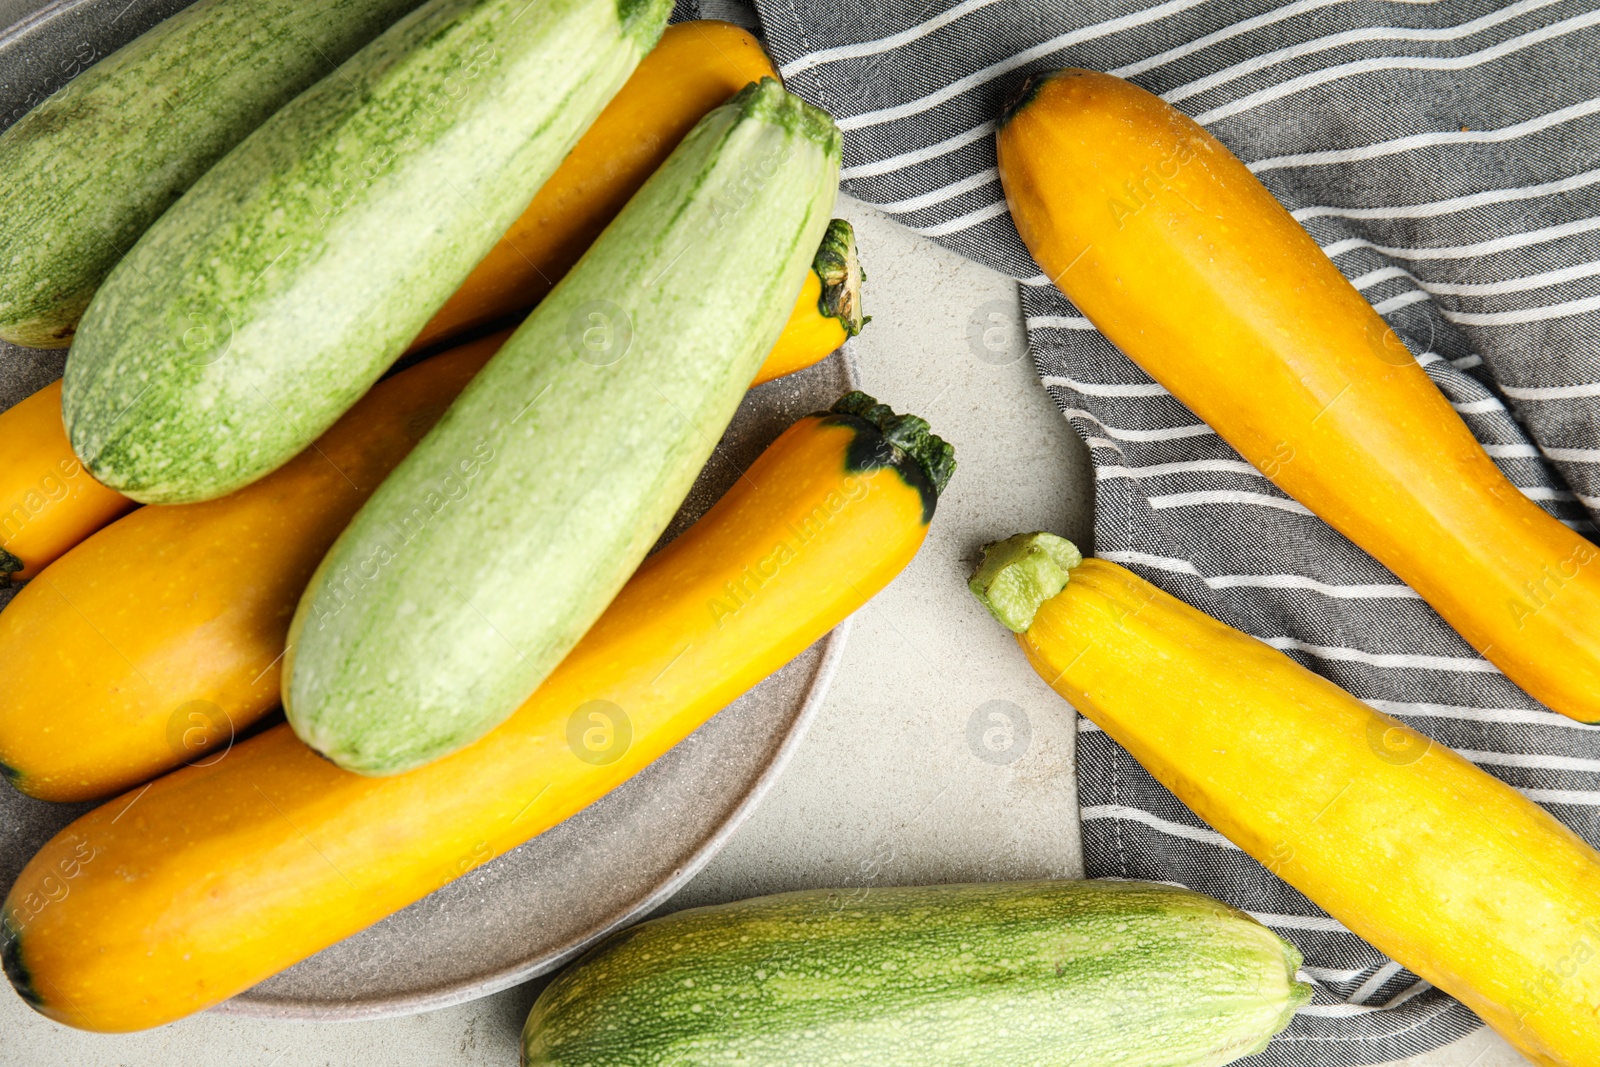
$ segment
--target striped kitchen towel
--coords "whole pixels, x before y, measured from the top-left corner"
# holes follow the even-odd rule
[[[765,38],[791,89],[836,114],[845,133],[845,189],[944,245],[1020,279],[1031,347],[1044,385],[1091,449],[1097,474],[1096,549],[1214,616],[1268,642],[1372,704],[1452,747],[1542,804],[1588,840],[1600,844],[1600,733],[1543,709],[1478,656],[1393,575],[1269,483],[1192,414],[1107,343],[1042,277],[1009,222],[995,170],[993,117],[1026,73],[1066,65],[1112,71],[1160,94],[1205,125],[1248,164],[1395,328],[1502,468],[1536,502],[1586,534],[1600,497],[1600,21],[1594,1],[1170,0],[854,0],[835,3],[755,0]],[[1301,948],[1318,995],[1255,1063],[1304,1067],[1376,1063],[1437,1048],[1480,1025],[1471,1013],[1364,943],[1201,822],[1102,733],[1080,720],[1080,785],[1087,873],[1183,883],[1247,909]],[[699,0],[691,13],[749,21],[734,0]]]

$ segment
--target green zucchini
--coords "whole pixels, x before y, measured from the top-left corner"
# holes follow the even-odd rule
[[[610,938],[547,986],[532,1008],[522,1035],[524,1067],[684,1067],[738,1063],[750,1067],[914,1064],[924,1067],[1214,1067],[1260,1051],[1310,997],[1310,987],[1296,981],[1300,953],[1244,914],[1198,893],[1148,882],[1091,881],[803,891],[690,910],[640,924]]]
[[[0,339],[33,347],[65,347],[96,288],[126,250],[209,167],[272,114],[417,5],[418,0],[345,0],[339,3],[300,4],[254,0],[199,0],[81,73],[0,134],[0,286]],[[94,48],[85,44],[73,62],[74,69],[97,58]]]
[[[830,118],[765,78],[701,121],[360,511],[314,574],[291,625],[283,691],[289,721],[300,738],[344,768],[364,774],[391,774],[419,765],[472,742],[517,709],[590,626],[655,542],[701,469],[794,306],[836,197],[840,134]]]
[[[193,185],[110,273],[83,317],[64,379],[63,408],[73,448],[98,480],[139,501],[169,503],[210,499],[255,481],[303,449],[363,395],[506,229],[658,38],[671,0],[429,0],[270,118]]]

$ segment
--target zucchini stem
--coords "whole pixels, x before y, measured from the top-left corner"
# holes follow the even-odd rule
[[[8,579],[14,574],[21,571],[25,568],[25,564],[20,558],[0,547],[0,579]]]
[[[848,220],[837,218],[831,220],[813,261],[813,269],[822,284],[817,306],[820,314],[837,320],[850,338],[858,335],[867,320],[862,313],[861,290],[865,275],[859,259],[853,227]]]
[[[983,560],[968,581],[969,590],[997,620],[1014,632],[1021,633],[1028,629],[1043,602],[1059,594],[1067,586],[1070,571],[1082,562],[1081,552],[1069,540],[1047,532],[1022,533],[983,547]]]
[[[955,470],[954,447],[933,433],[927,421],[913,414],[897,414],[889,407],[862,391],[852,391],[839,399],[830,409],[833,413],[851,415],[866,421],[878,430],[884,439],[904,452],[920,466],[936,494],[942,494]]]

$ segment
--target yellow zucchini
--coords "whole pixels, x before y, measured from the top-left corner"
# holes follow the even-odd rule
[[[5,972],[24,999],[49,1017],[84,1030],[125,1031],[157,1026],[210,1006],[419,899],[463,872],[462,858],[500,855],[577,812],[633,775],[746,690],[793,658],[885,586],[916,553],[954,463],[950,447],[927,433],[927,424],[851,394],[830,413],[805,417],[787,430],[701,520],[642,566],[594,626],[519,710],[478,742],[417,770],[380,779],[342,771],[301,743],[285,724],[238,744],[222,761],[187,766],[79,818],[48,843],[21,873],[0,911]],[[573,715],[595,706],[620,708],[631,724],[631,742],[616,759],[594,761],[568,742]]]
[[[1452,751],[1371,708],[1273,648],[1201,613],[1112,562],[1081,559],[1069,543],[1050,534],[1030,534],[989,546],[972,586],[981,601],[1013,631],[1033,668],[1072,706],[1110,735],[1201,818],[1369,942],[1468,1006],[1534,1062],[1549,1067],[1591,1067],[1600,1061],[1600,855],[1544,810]]]
[[[1200,126],[1146,91],[1110,75],[1068,69],[1031,78],[1009,110],[998,136],[999,170],[1017,229],[1043,270],[1101,332],[1285,491],[1383,563],[1431,605],[1467,642],[1536,699],[1582,722],[1600,722],[1600,550],[1535,505],[1506,479],[1401,341],[1250,171]]]
[[[847,220],[834,218],[829,225],[788,323],[751,384],[758,385],[817,363],[859,332],[866,321],[861,311],[860,290],[864,276],[857,254],[853,227]]]
[[[0,662],[27,666],[0,671],[0,770],[24,794],[51,801],[99,800],[191,759],[209,756],[278,705],[281,658],[292,612],[314,569],[349,519],[506,339],[502,332],[442,354],[381,382],[303,453],[266,478],[220,499],[196,504],[147,506],[108,526],[51,564],[0,613]]]
[[[100,484],[87,472],[72,451],[61,417],[61,384],[59,380],[0,413],[0,578],[28,579],[95,530],[136,506],[134,501]]]

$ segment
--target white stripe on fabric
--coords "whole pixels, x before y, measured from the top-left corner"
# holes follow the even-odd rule
[[[1057,386],[1069,388],[1088,396],[1113,397],[1132,397],[1171,396],[1170,392],[1162,385],[1155,383],[1093,383],[1060,376],[1045,376],[1040,379],[1047,386]]]
[[[1503,411],[1503,406],[1498,399],[1490,397],[1473,401],[1457,403],[1453,402],[1449,405],[1461,414],[1479,414]]]
[[[1516,486],[1516,488],[1531,500],[1549,500],[1574,501],[1578,498],[1570,491],[1547,487],[1532,487]]]
[[[1382,1005],[1358,1005],[1350,1004],[1328,1005],[1307,1005],[1296,1010],[1295,1015],[1333,1018],[1348,1017],[1390,1010],[1432,988],[1432,984],[1424,980],[1419,981]]]
[[[1600,760],[1553,755],[1490,752],[1464,749],[1458,749],[1457,753],[1473,763],[1533,769],[1575,771],[1600,774]]]
[[[860,58],[892,50],[910,43],[998,0],[964,0],[929,20],[884,38],[821,50],[802,57],[780,68],[780,74],[786,79],[797,73],[828,63],[844,59]]]
[[[1483,446],[1486,453],[1493,458],[1538,458],[1540,454],[1537,449],[1530,445],[1513,444],[1509,445],[1488,444]]]
[[[1106,448],[1116,450],[1120,455],[1122,452],[1122,446],[1118,443],[1109,439],[1093,435],[1089,435],[1084,438],[1086,444],[1091,448]]]
[[[1246,911],[1250,916],[1268,927],[1283,929],[1293,929],[1328,932],[1348,932],[1346,927],[1335,919],[1321,916],[1302,916],[1252,911]]]
[[[1205,424],[1194,424],[1150,430],[1141,430],[1113,427],[1103,422],[1094,414],[1084,409],[1067,408],[1061,413],[1068,418],[1079,418],[1096,423],[1109,438],[1131,442],[1152,442],[1213,435],[1213,431]]]
[[[1136,480],[1182,473],[1216,472],[1241,474],[1267,480],[1264,474],[1248,462],[1222,459],[1206,459],[1137,466],[1109,464],[1095,467],[1095,480]],[[1153,509],[1223,502],[1262,504],[1301,514],[1313,514],[1296,501],[1247,491],[1216,490],[1171,494],[1149,498]],[[1531,500],[1575,501],[1582,499],[1570,491],[1542,486],[1519,486],[1513,486]],[[1505,408],[1497,398],[1486,398],[1475,401],[1450,404],[1454,409],[1463,414],[1503,413]],[[1527,445],[1483,445],[1490,457],[1533,457],[1537,454]],[[1070,380],[1045,378],[1046,384],[1061,384]],[[1103,441],[1104,446],[1116,448],[1115,442]],[[1088,444],[1097,444],[1096,439],[1089,439]],[[1110,393],[1101,395],[1131,395]]]
[[[922,210],[999,181],[997,169],[990,168],[959,181],[924,194],[902,200],[876,204],[878,208],[889,213],[907,213]]]
[[[1205,0],[1168,0],[1167,3],[1064,33],[957,80],[934,92],[905,103],[836,120],[842,131],[853,131],[898,120],[927,111],[955,97],[1042,58],[1081,42],[1095,39],[1164,19],[1201,4]]]
[[[1214,830],[1198,828],[1165,820],[1145,810],[1118,805],[1100,805],[1081,808],[1081,819],[1085,822],[1107,819],[1116,819],[1141,823],[1170,836],[1192,840],[1239,852],[1238,847]]]
[[[1431,299],[1426,291],[1410,291],[1382,301],[1373,305],[1374,311],[1382,315],[1412,304],[1418,303]]]
[[[957,150],[994,133],[996,128],[995,123],[988,122],[929,146],[913,150],[880,160],[843,168],[840,173],[841,181],[880,175],[907,168]]]
[[[1193,116],[1202,125],[1208,125],[1304,90],[1356,75],[1388,70],[1457,71],[1482,65],[1553,39],[1600,23],[1600,11],[1569,18],[1468,55],[1457,57],[1390,57],[1352,62],[1297,77]],[[1556,0],[1543,0],[1543,6]]]
[[[1600,111],[1600,96],[1550,112],[1498,130],[1476,131],[1439,131],[1413,135],[1355,148],[1326,150],[1278,156],[1246,164],[1252,172],[1297,167],[1332,165],[1379,158],[1427,147],[1457,144],[1484,144],[1511,141]]]
[[[1198,577],[1212,588],[1296,588],[1308,590],[1337,599],[1420,599],[1415,591],[1402,584],[1368,584],[1336,585],[1324,583],[1306,576],[1289,574],[1259,575],[1203,575],[1191,561],[1128,550],[1110,550],[1096,554],[1098,558],[1127,565],[1144,566],[1173,573],[1189,574]]]
[[[1463,325],[1496,326],[1523,324],[1573,316],[1600,309],[1600,295],[1547,306],[1495,313],[1471,313],[1442,310],[1442,314],[1449,320]]]
[[[1486,660],[1475,658],[1402,653],[1373,653],[1346,647],[1320,645],[1285,636],[1262,638],[1265,644],[1283,651],[1299,651],[1316,658],[1339,662],[1354,662],[1376,667],[1500,674],[1499,669]]]
[[[1586,218],[1523,233],[1516,233],[1463,246],[1430,247],[1382,246],[1358,237],[1341,240],[1324,247],[1323,252],[1333,259],[1357,248],[1366,248],[1394,257],[1413,260],[1458,259],[1470,259],[1559,240],[1600,229],[1600,218]]]
[[[1400,964],[1391,960],[1379,968],[1357,989],[1347,998],[1347,1002],[1353,1005],[1360,1005],[1365,1003],[1404,968]]]
[[[1383,281],[1405,278],[1434,295],[1482,296],[1524,291],[1552,286],[1600,275],[1600,261],[1592,261],[1521,277],[1491,282],[1442,282],[1420,279],[1404,268],[1396,266],[1383,267],[1351,279],[1353,287],[1363,290]]]
[[[1158,54],[1109,71],[1113,75],[1126,79],[1205,49],[1248,32],[1319,9],[1344,3],[1351,3],[1355,0],[1301,0],[1255,17],[1232,24],[1224,28]]]
[[[1237,473],[1260,477],[1260,472],[1249,463],[1241,460],[1213,459],[1204,459],[1147,465],[1139,467],[1107,466],[1096,468],[1096,477],[1100,479],[1121,478],[1142,478],[1166,476],[1178,473],[1203,472],[1216,472]]]
[[[1152,509],[1162,509],[1219,504],[1244,504],[1276,509],[1302,515],[1311,516],[1311,512],[1298,502],[1288,498],[1246,491],[1219,490],[1215,491],[1199,491],[1152,496],[1147,500]]]
[[[1300,575],[1283,574],[1254,576],[1234,575],[1215,576],[1205,580],[1216,588],[1242,587],[1263,588],[1289,588],[1306,589],[1335,599],[1421,599],[1416,592],[1403,584],[1375,584],[1331,585]]]
[[[1008,213],[1007,204],[1003,200],[975,210],[967,214],[936,224],[926,226],[908,227],[915,232],[931,237],[940,236],[966,229],[985,221]]]
[[[1453,213],[1479,207],[1541,197],[1573,191],[1600,182],[1600,168],[1566,178],[1540,184],[1509,189],[1497,189],[1430,202],[1410,205],[1362,208],[1347,208],[1328,206],[1314,206],[1297,209],[1290,213],[1298,221],[1327,216],[1356,220],[1371,219],[1405,219],[1424,218]]]
[[[1564,448],[1545,448],[1542,453],[1548,458],[1554,461],[1584,463],[1593,463],[1600,462],[1600,449]]]
[[[1401,41],[1429,42],[1454,40],[1470,36],[1524,14],[1555,4],[1560,0],[1523,0],[1468,22],[1444,28],[1372,27],[1345,31],[1306,41],[1272,52],[1264,53],[1163,93],[1163,98],[1171,104],[1187,99],[1221,85],[1244,78],[1273,66],[1350,44]]]
[[[1322,983],[1345,984],[1365,975],[1372,969],[1368,967],[1345,970],[1303,965],[1299,970]]]
[[[1541,789],[1517,789],[1523,796],[1536,803],[1590,807],[1600,806],[1600,792],[1588,791]]]
[[[1562,386],[1532,387],[1502,385],[1500,390],[1513,399],[1541,401],[1582,398],[1600,396],[1600,381]]]
[[[1116,550],[1096,554],[1098,558],[1125,565],[1141,565],[1169,572],[1203,577],[1198,568],[1189,560],[1154,555],[1132,550]]]
[[[1030,316],[1025,321],[1028,329],[1048,329],[1095,330],[1094,324],[1085,316]]]
[[[1479,708],[1440,704],[1369,699],[1364,702],[1380,711],[1399,717],[1429,717],[1511,725],[1532,725],[1580,730],[1597,729],[1552,711],[1508,708]]]

